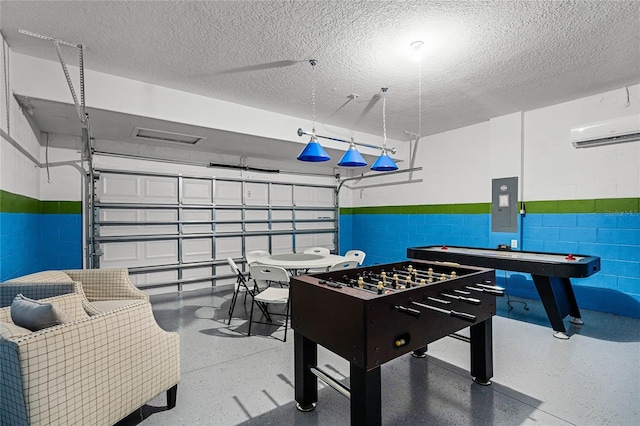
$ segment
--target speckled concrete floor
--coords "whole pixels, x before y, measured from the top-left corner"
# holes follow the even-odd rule
[[[494,338],[494,370],[493,385],[486,387],[475,384],[469,376],[469,346],[464,342],[449,337],[430,344],[427,359],[417,359],[407,354],[382,366],[383,424],[389,425],[640,425],[640,320],[583,310],[584,327],[569,326],[570,340],[555,339],[540,302],[510,298],[513,310],[508,310],[507,299],[502,298],[493,324]],[[165,394],[161,395],[122,421],[118,426],[134,425],[349,425],[349,400],[319,381],[319,402],[314,412],[302,413],[295,408],[293,381],[293,331],[289,331],[286,343],[271,338],[272,327],[255,328],[256,336],[246,337],[249,302],[246,310],[239,304],[230,325],[225,322],[232,291],[227,287],[151,297],[158,324],[165,329],[179,332],[181,339],[181,362],[182,378],[178,388],[177,407],[167,412]],[[318,365],[348,385],[349,366],[347,361],[319,347]],[[274,333],[282,338],[282,330]]]

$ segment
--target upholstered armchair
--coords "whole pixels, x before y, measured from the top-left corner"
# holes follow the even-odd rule
[[[168,409],[176,405],[177,384],[180,378],[179,338],[177,333],[163,331],[155,321],[150,303],[138,299],[109,311],[88,316],[83,306],[84,296],[76,292],[69,294],[39,300],[39,304],[53,305],[57,311],[64,311],[66,317],[62,323],[34,331],[15,324],[12,319],[11,307],[0,308],[0,387],[2,391],[2,401],[0,405],[0,424],[16,426],[31,425],[113,425],[161,393],[166,392]]]
[[[50,297],[71,292],[78,292],[84,297],[83,302],[86,311],[90,314],[105,312],[130,303],[137,300],[149,301],[149,295],[135,287],[131,282],[126,268],[114,268],[110,269],[90,269],[61,271],[57,270],[43,271],[12,279],[0,285],[0,306],[8,306],[17,292],[31,298]]]

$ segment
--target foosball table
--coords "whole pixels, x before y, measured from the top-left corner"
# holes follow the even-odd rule
[[[493,373],[492,342],[492,318],[496,312],[496,297],[502,295],[504,290],[495,285],[495,271],[491,269],[417,260],[316,274],[292,277],[290,290],[292,327],[295,334],[295,397],[299,411],[309,411],[315,408],[318,398],[317,382],[318,378],[350,399],[351,425],[381,425],[381,365],[409,352],[418,357],[424,357],[428,344],[447,335],[470,342],[470,373],[474,381],[488,386]],[[317,366],[317,348],[319,344],[350,362],[350,385],[347,387]],[[470,326],[469,337],[455,333]]]

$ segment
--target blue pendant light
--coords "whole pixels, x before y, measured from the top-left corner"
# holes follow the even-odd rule
[[[386,86],[381,89],[383,98],[383,146],[381,154],[372,166],[370,170],[377,171],[393,171],[398,169],[398,167],[393,160],[389,157],[387,153],[386,142],[387,137],[386,134],[386,93],[388,89]]]
[[[312,136],[310,141],[303,150],[297,158],[297,159],[301,161],[312,162],[322,162],[330,160],[330,156],[328,155],[326,151],[318,142],[316,137]]]
[[[297,158],[299,161],[314,162],[322,162],[330,160],[330,157],[324,148],[319,143],[315,134],[315,105],[316,101],[315,88],[315,67],[318,60],[312,59],[308,61],[312,67],[312,100],[313,122],[313,127],[310,141]]]
[[[338,166],[345,167],[359,167],[366,166],[367,164],[363,157],[356,148],[354,143],[351,143],[349,149],[345,153],[338,164]]]
[[[398,169],[398,167],[392,159],[388,155],[385,148],[382,153],[371,167],[371,170],[376,171],[393,171]]]

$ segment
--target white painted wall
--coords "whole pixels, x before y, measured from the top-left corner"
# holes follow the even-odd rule
[[[524,128],[525,140],[524,152],[525,162],[525,195],[527,200],[584,199],[603,198],[640,197],[640,142],[632,142],[623,144],[581,149],[575,149],[570,142],[570,128],[577,125],[633,114],[640,114],[640,85],[629,86],[629,99],[627,99],[627,90],[623,88],[525,113],[525,124]]]
[[[341,194],[341,206],[347,207],[491,202],[491,178],[518,176],[520,183],[519,198],[529,201],[640,197],[640,142],[583,149],[575,149],[570,142],[570,128],[577,125],[622,116],[640,113],[640,85],[629,86],[629,100],[625,88],[531,111],[493,118],[486,122],[422,138],[416,151],[415,166],[423,166],[423,171],[413,173],[414,183],[406,183],[408,175],[367,180],[349,184],[352,198],[347,194]]]
[[[82,200],[84,191],[83,184],[83,177],[85,173],[81,159],[81,155],[80,150],[56,148],[49,148],[48,155],[46,146],[41,148],[42,167],[39,172],[40,188],[39,199],[43,201],[78,201]],[[46,139],[47,135],[41,136]],[[53,138],[59,135],[52,135]]]
[[[9,75],[5,75],[5,64],[11,64],[14,55],[6,45],[2,37],[3,51],[3,64],[0,68],[0,73],[2,80],[1,117],[0,121],[2,130],[12,140],[16,142],[33,157],[38,160],[40,147],[38,139],[39,132],[35,132],[28,120],[28,116],[20,108],[14,97],[12,88],[13,76],[10,70]],[[40,191],[40,184],[39,169],[37,165],[15,147],[4,137],[0,137],[0,189],[38,199]],[[7,99],[9,106],[7,115]]]

